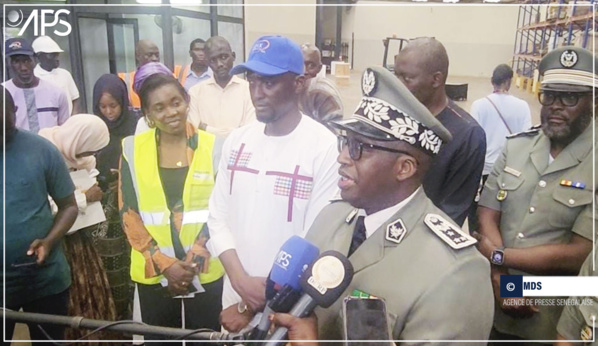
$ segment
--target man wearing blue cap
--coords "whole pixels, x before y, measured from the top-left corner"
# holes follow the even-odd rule
[[[527,300],[520,298],[520,304],[511,304],[500,296],[500,275],[507,274],[533,276],[576,275],[592,247],[593,228],[597,225],[592,204],[595,197],[593,169],[592,138],[595,127],[593,112],[596,106],[593,94],[597,79],[594,70],[597,60],[590,51],[578,47],[566,46],[551,51],[540,62],[539,71],[542,78],[539,100],[541,104],[541,126],[510,136],[485,185],[478,208],[480,231],[478,247],[481,253],[493,263],[491,277],[494,283],[497,305],[493,338],[498,339],[554,340],[556,336],[556,324],[563,307],[550,303],[552,297],[543,297],[548,304],[529,305]]]
[[[476,242],[428,198],[422,183],[443,145],[452,139],[451,134],[413,94],[389,71],[381,67],[367,68],[362,78],[362,98],[352,118],[332,124],[342,132],[338,138],[340,171],[339,187],[342,199],[331,203],[318,215],[306,237],[322,250],[335,250],[347,255],[354,269],[353,279],[343,295],[329,309],[316,309],[321,339],[350,339],[369,340],[371,333],[366,326],[346,320],[346,325],[356,326],[345,335],[341,315],[344,297],[353,296],[358,299],[373,296],[384,299],[390,328],[387,338],[398,340],[472,340],[484,345],[491,329],[493,314],[493,302],[489,261],[481,256],[473,246]],[[322,278],[314,275],[312,286],[331,288],[329,280],[318,282]],[[362,309],[361,313],[367,316],[367,309]]]
[[[2,84],[12,95],[17,108],[16,115],[16,126],[21,129],[27,130],[37,133],[41,128],[51,127],[63,124],[70,117],[69,101],[64,91],[51,82],[40,79],[34,75],[35,62],[33,49],[30,43],[24,38],[13,38],[6,41],[5,46],[5,53],[15,77]]]
[[[233,131],[223,145],[219,171],[209,205],[210,214],[208,223],[211,237],[209,245],[212,255],[219,256],[227,272],[223,295],[222,325],[230,331],[236,331],[244,327],[251,319],[252,311],[259,311],[264,304],[265,296],[265,279],[282,244],[293,235],[303,236],[319,212],[334,195],[338,166],[335,160],[337,154],[334,135],[322,125],[300,112],[298,102],[299,93],[305,81],[303,55],[299,46],[284,36],[262,36],[252,46],[247,62],[236,66],[231,70],[231,74],[246,72],[252,101],[259,121]]]

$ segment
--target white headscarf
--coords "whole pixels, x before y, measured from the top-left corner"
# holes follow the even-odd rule
[[[90,114],[78,114],[72,116],[62,125],[40,130],[38,134],[51,142],[59,149],[69,168],[80,169],[86,169],[90,171],[95,168],[96,164],[95,157],[91,156],[77,158],[76,155],[87,152],[96,152],[108,145],[109,141],[109,131],[105,123],[98,116]]]

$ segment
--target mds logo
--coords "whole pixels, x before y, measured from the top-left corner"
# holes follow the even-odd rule
[[[26,29],[32,24],[34,32],[34,36],[42,36],[46,35],[46,28],[53,28],[53,34],[60,36],[66,36],[70,34],[72,29],[70,23],[60,18],[60,15],[69,15],[70,11],[63,9],[56,10],[48,9],[36,10],[38,9],[32,11],[28,18],[25,20],[22,10],[9,10],[7,17],[7,25],[14,28],[19,26],[24,22],[23,26],[17,36],[22,36]],[[53,18],[50,23],[46,21],[51,18]]]

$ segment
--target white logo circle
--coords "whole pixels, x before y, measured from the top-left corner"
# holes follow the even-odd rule
[[[319,284],[327,289],[333,289],[339,286],[342,282],[344,278],[345,270],[343,263],[337,258],[333,256],[325,256],[318,259],[314,264],[312,268],[312,276]]]
[[[12,10],[8,13],[7,18],[7,24],[12,27],[16,27],[18,26],[22,23],[23,19],[23,14],[21,10]]]
[[[576,52],[572,50],[566,50],[561,54],[560,61],[560,62],[563,67],[570,68],[574,66],[578,61],[578,56]]]
[[[507,291],[511,292],[515,290],[515,284],[511,282],[507,283],[506,287]]]

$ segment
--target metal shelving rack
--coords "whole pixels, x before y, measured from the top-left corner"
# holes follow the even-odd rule
[[[562,38],[564,45],[572,45],[575,39],[581,38],[581,47],[592,49],[592,42],[589,38],[590,33],[595,32],[596,20],[595,15],[596,5],[593,0],[589,3],[580,3],[576,0],[569,1],[561,0],[557,3],[550,3],[550,0],[531,0],[519,7],[517,28],[515,40],[512,66],[517,76],[517,86],[526,89],[531,92],[537,92],[537,80],[533,74],[542,58],[550,49],[555,49]],[[556,6],[556,14],[554,18],[549,18],[550,11],[549,6]],[[542,10],[546,10],[545,18],[541,21]]]

